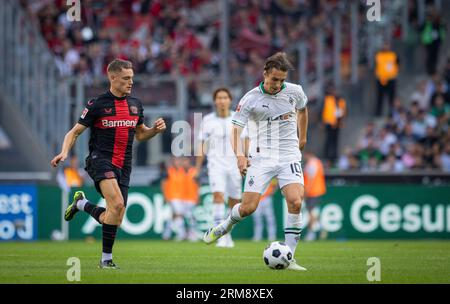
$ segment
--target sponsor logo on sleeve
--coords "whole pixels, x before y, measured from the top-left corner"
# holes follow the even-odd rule
[[[104,173],[105,177],[109,179],[114,178],[115,178],[115,173],[112,171],[108,171]]]
[[[86,116],[89,110],[86,108],[85,108],[82,113],[81,117],[83,120]]]
[[[131,113],[136,114],[138,114],[138,108],[135,106],[130,106],[130,109]]]

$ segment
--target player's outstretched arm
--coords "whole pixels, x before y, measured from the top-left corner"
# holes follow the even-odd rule
[[[163,118],[159,118],[154,122],[153,127],[149,128],[145,124],[141,124],[136,127],[136,131],[135,136],[136,140],[141,141],[149,140],[150,139],[159,133],[161,133],[165,131],[166,130],[166,126],[165,122]]]
[[[297,123],[299,135],[299,150],[303,150],[306,144],[307,140],[308,119],[308,112],[307,107],[305,107],[302,109],[297,110]]]
[[[82,134],[87,128],[87,127],[81,124],[77,123],[65,136],[60,154],[59,154],[52,159],[51,164],[53,167],[57,167],[59,163],[64,161],[67,157],[70,151],[74,145],[78,136]]]

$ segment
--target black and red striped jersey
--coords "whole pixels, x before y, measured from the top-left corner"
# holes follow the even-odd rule
[[[114,96],[109,90],[96,98],[88,101],[84,110],[77,122],[91,129],[89,144],[89,155],[94,158],[100,158],[108,160],[115,166],[121,169],[127,168],[131,170],[132,148],[136,127],[144,122],[143,110],[142,103],[136,98],[130,96],[126,96],[121,98]]]

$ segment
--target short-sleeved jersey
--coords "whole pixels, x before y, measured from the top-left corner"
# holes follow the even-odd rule
[[[118,98],[109,91],[88,102],[78,122],[79,123],[91,129],[89,144],[89,154],[92,159],[101,158],[110,162],[119,169],[131,170],[132,148],[136,127],[144,122],[142,103],[138,99],[128,96],[122,98]]]
[[[207,143],[207,153],[206,153],[208,164],[212,164],[216,166],[220,166],[222,168],[234,168],[231,166],[236,164],[236,157],[232,149],[231,142],[231,138],[232,116],[235,112],[231,112],[229,116],[225,118],[219,117],[215,112],[213,112],[208,114],[203,118],[198,136],[198,140]]]
[[[250,155],[253,157],[266,157],[275,158],[288,161],[295,159],[301,159],[301,153],[299,149],[299,143],[297,131],[297,117],[296,110],[300,110],[305,108],[307,104],[307,98],[301,86],[286,82],[278,93],[273,95],[269,94],[265,91],[262,83],[257,87],[248,92],[240,101],[232,120],[233,124],[243,127],[247,126],[250,140]]]

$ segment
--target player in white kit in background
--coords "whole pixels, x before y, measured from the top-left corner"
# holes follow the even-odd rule
[[[233,117],[232,142],[233,150],[237,157],[237,164],[241,174],[246,176],[242,201],[234,206],[226,220],[207,231],[203,239],[205,243],[210,244],[228,233],[240,221],[254,212],[258,205],[261,195],[273,177],[277,178],[279,186],[287,202],[288,215],[285,230],[285,241],[294,255],[300,236],[302,223],[300,212],[304,194],[304,184],[301,166],[301,150],[305,147],[307,136],[308,113],[306,108],[307,98],[300,85],[285,82],[289,71],[293,68],[285,53],[278,52],[266,60],[263,73],[264,81],[257,87],[248,92],[241,100]],[[246,124],[249,128],[250,142],[250,155],[246,156],[241,134]],[[293,259],[287,269],[296,270],[306,270]]]
[[[199,174],[206,154],[209,182],[210,187],[213,194],[213,216],[215,225],[220,224],[226,217],[225,199],[228,198],[228,205],[230,209],[240,201],[242,194],[242,178],[236,163],[237,160],[232,148],[231,143],[232,116],[234,112],[230,111],[232,96],[230,92],[227,88],[218,88],[213,94],[213,98],[215,106],[215,112],[209,113],[203,118],[198,138],[201,145],[196,154],[196,172]],[[217,242],[217,247],[234,247],[234,243],[231,237],[231,232]]]

